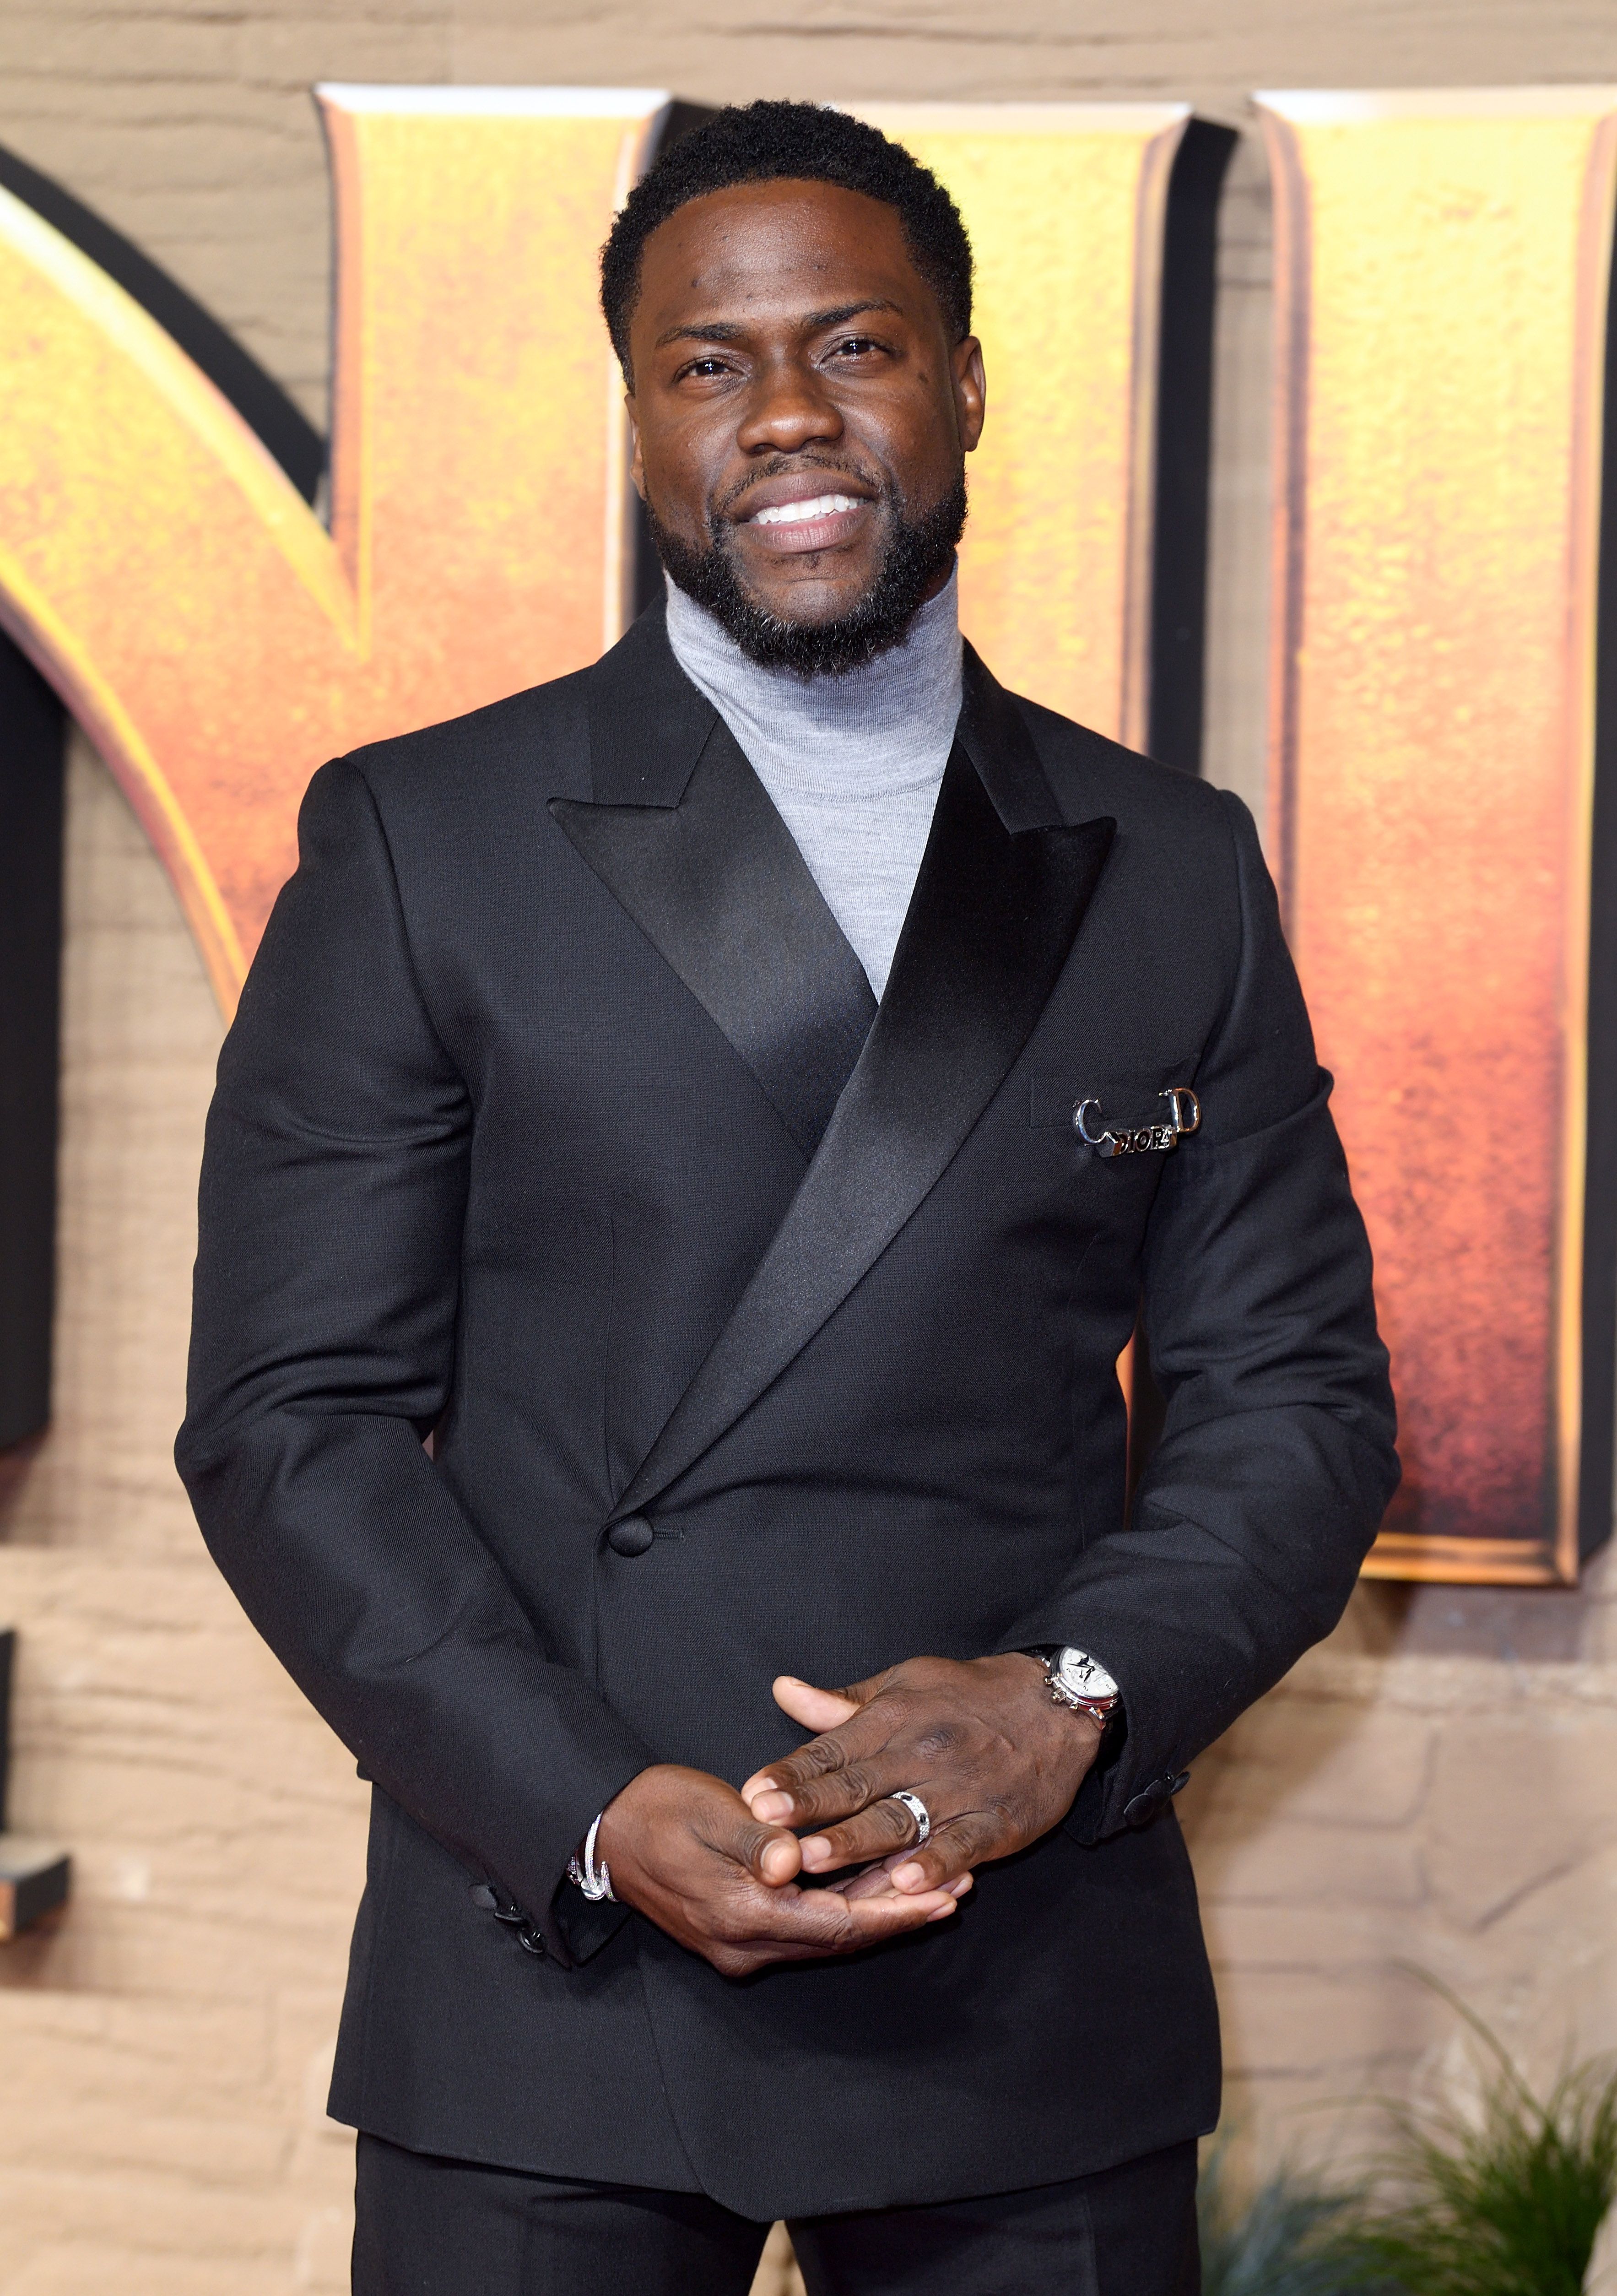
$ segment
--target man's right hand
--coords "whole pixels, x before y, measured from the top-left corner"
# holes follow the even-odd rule
[[[595,1857],[610,1869],[613,1893],[727,1977],[741,1978],[776,1962],[841,1956],[951,1915],[970,1877],[935,1891],[900,1895],[879,1868],[837,1890],[798,1887],[801,1861],[798,1840],[788,1830],[755,1820],[738,1792],[717,1777],[682,1766],[653,1765],[639,1774],[612,1800],[601,1820]]]

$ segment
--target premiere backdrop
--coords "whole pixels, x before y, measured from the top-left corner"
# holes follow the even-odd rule
[[[152,319],[28,203],[0,195],[0,611],[85,728],[70,759],[59,1315],[52,1429],[0,1457],[0,1620],[22,1630],[14,1824],[67,1840],[79,1861],[76,1903],[61,1931],[0,1948],[0,2292],[341,2286],[349,2146],[319,2110],[360,1847],[360,1796],[342,1757],[240,1622],[201,1555],[172,1472],[200,1122],[220,1028],[287,858],[296,796],[324,754],[590,660],[630,610],[636,572],[612,373],[591,301],[590,258],[672,94],[700,102],[769,92],[846,100],[912,142],[957,190],[979,248],[993,404],[964,569],[967,627],[1005,680],[1243,790],[1263,820],[1377,1247],[1410,1479],[1373,1567],[1395,1583],[1364,1588],[1343,1630],[1202,1765],[1182,1801],[1208,1905],[1236,2090],[1277,2143],[1288,2102],[1441,2076],[1441,2023],[1394,1964],[1440,1971],[1536,2061],[1617,2038],[1610,1911],[1617,1877],[1617,1664],[1596,1561],[1611,1508],[1610,1188],[1588,1139],[1594,848],[1601,435],[1617,117],[1617,30],[1569,9],[1222,12],[1215,43],[1175,6],[1002,11],[989,29],[952,6],[722,16],[398,6],[314,20],[286,9],[21,8],[0,11],[0,140],[108,218],[236,332],[316,422],[332,429],[328,523]],[[1204,710],[1186,713],[1199,617],[1202,359],[1214,381]],[[337,248],[335,356],[324,337],[329,239]]]

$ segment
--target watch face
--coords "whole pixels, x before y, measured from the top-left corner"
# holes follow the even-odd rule
[[[1055,1673],[1062,1686],[1073,1695],[1094,1700],[1115,1699],[1119,1694],[1117,1683],[1104,1669],[1087,1653],[1076,1648],[1067,1647],[1061,1652],[1056,1661]]]

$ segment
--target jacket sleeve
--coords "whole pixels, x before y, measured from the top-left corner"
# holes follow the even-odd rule
[[[222,1054],[203,1160],[187,1411],[176,1456],[209,1547],[255,1625],[368,1775],[478,1876],[497,1883],[542,1927],[549,1950],[567,1966],[573,1958],[552,1904],[570,1852],[595,1812],[653,1758],[578,1672],[547,1659],[510,1583],[435,1470],[423,1439],[448,1399],[455,1348],[460,1242],[473,1135],[470,1095],[432,1027],[416,978],[384,831],[366,781],[353,764],[338,760],[314,777],[300,818],[300,866],[277,902]]]
[[[1088,1839],[1153,1817],[1191,1760],[1338,1621],[1398,1479],[1393,1400],[1374,1311],[1370,1250],[1327,1102],[1332,1080],[1317,1065],[1307,1015],[1250,814],[1226,794],[1239,887],[1242,945],[1233,990],[1195,1078],[1203,1112],[1202,1130],[1168,1157],[1143,1248],[1144,1316],[1151,1364],[1167,1404],[1163,1432],[1139,1485],[1128,1523],[1091,1539],[1064,1583],[1020,1622],[1003,1646],[1067,1643],[1092,1651],[1119,1682],[1128,1727],[1117,1760],[1088,1781],[1070,1823]]]

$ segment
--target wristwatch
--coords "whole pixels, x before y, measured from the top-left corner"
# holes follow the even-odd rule
[[[1072,1645],[1056,1646],[1031,1646],[1025,1653],[1045,1664],[1047,1690],[1054,1702],[1070,1710],[1085,1712],[1104,1730],[1121,1701],[1118,1684],[1099,1661],[1082,1650]]]

